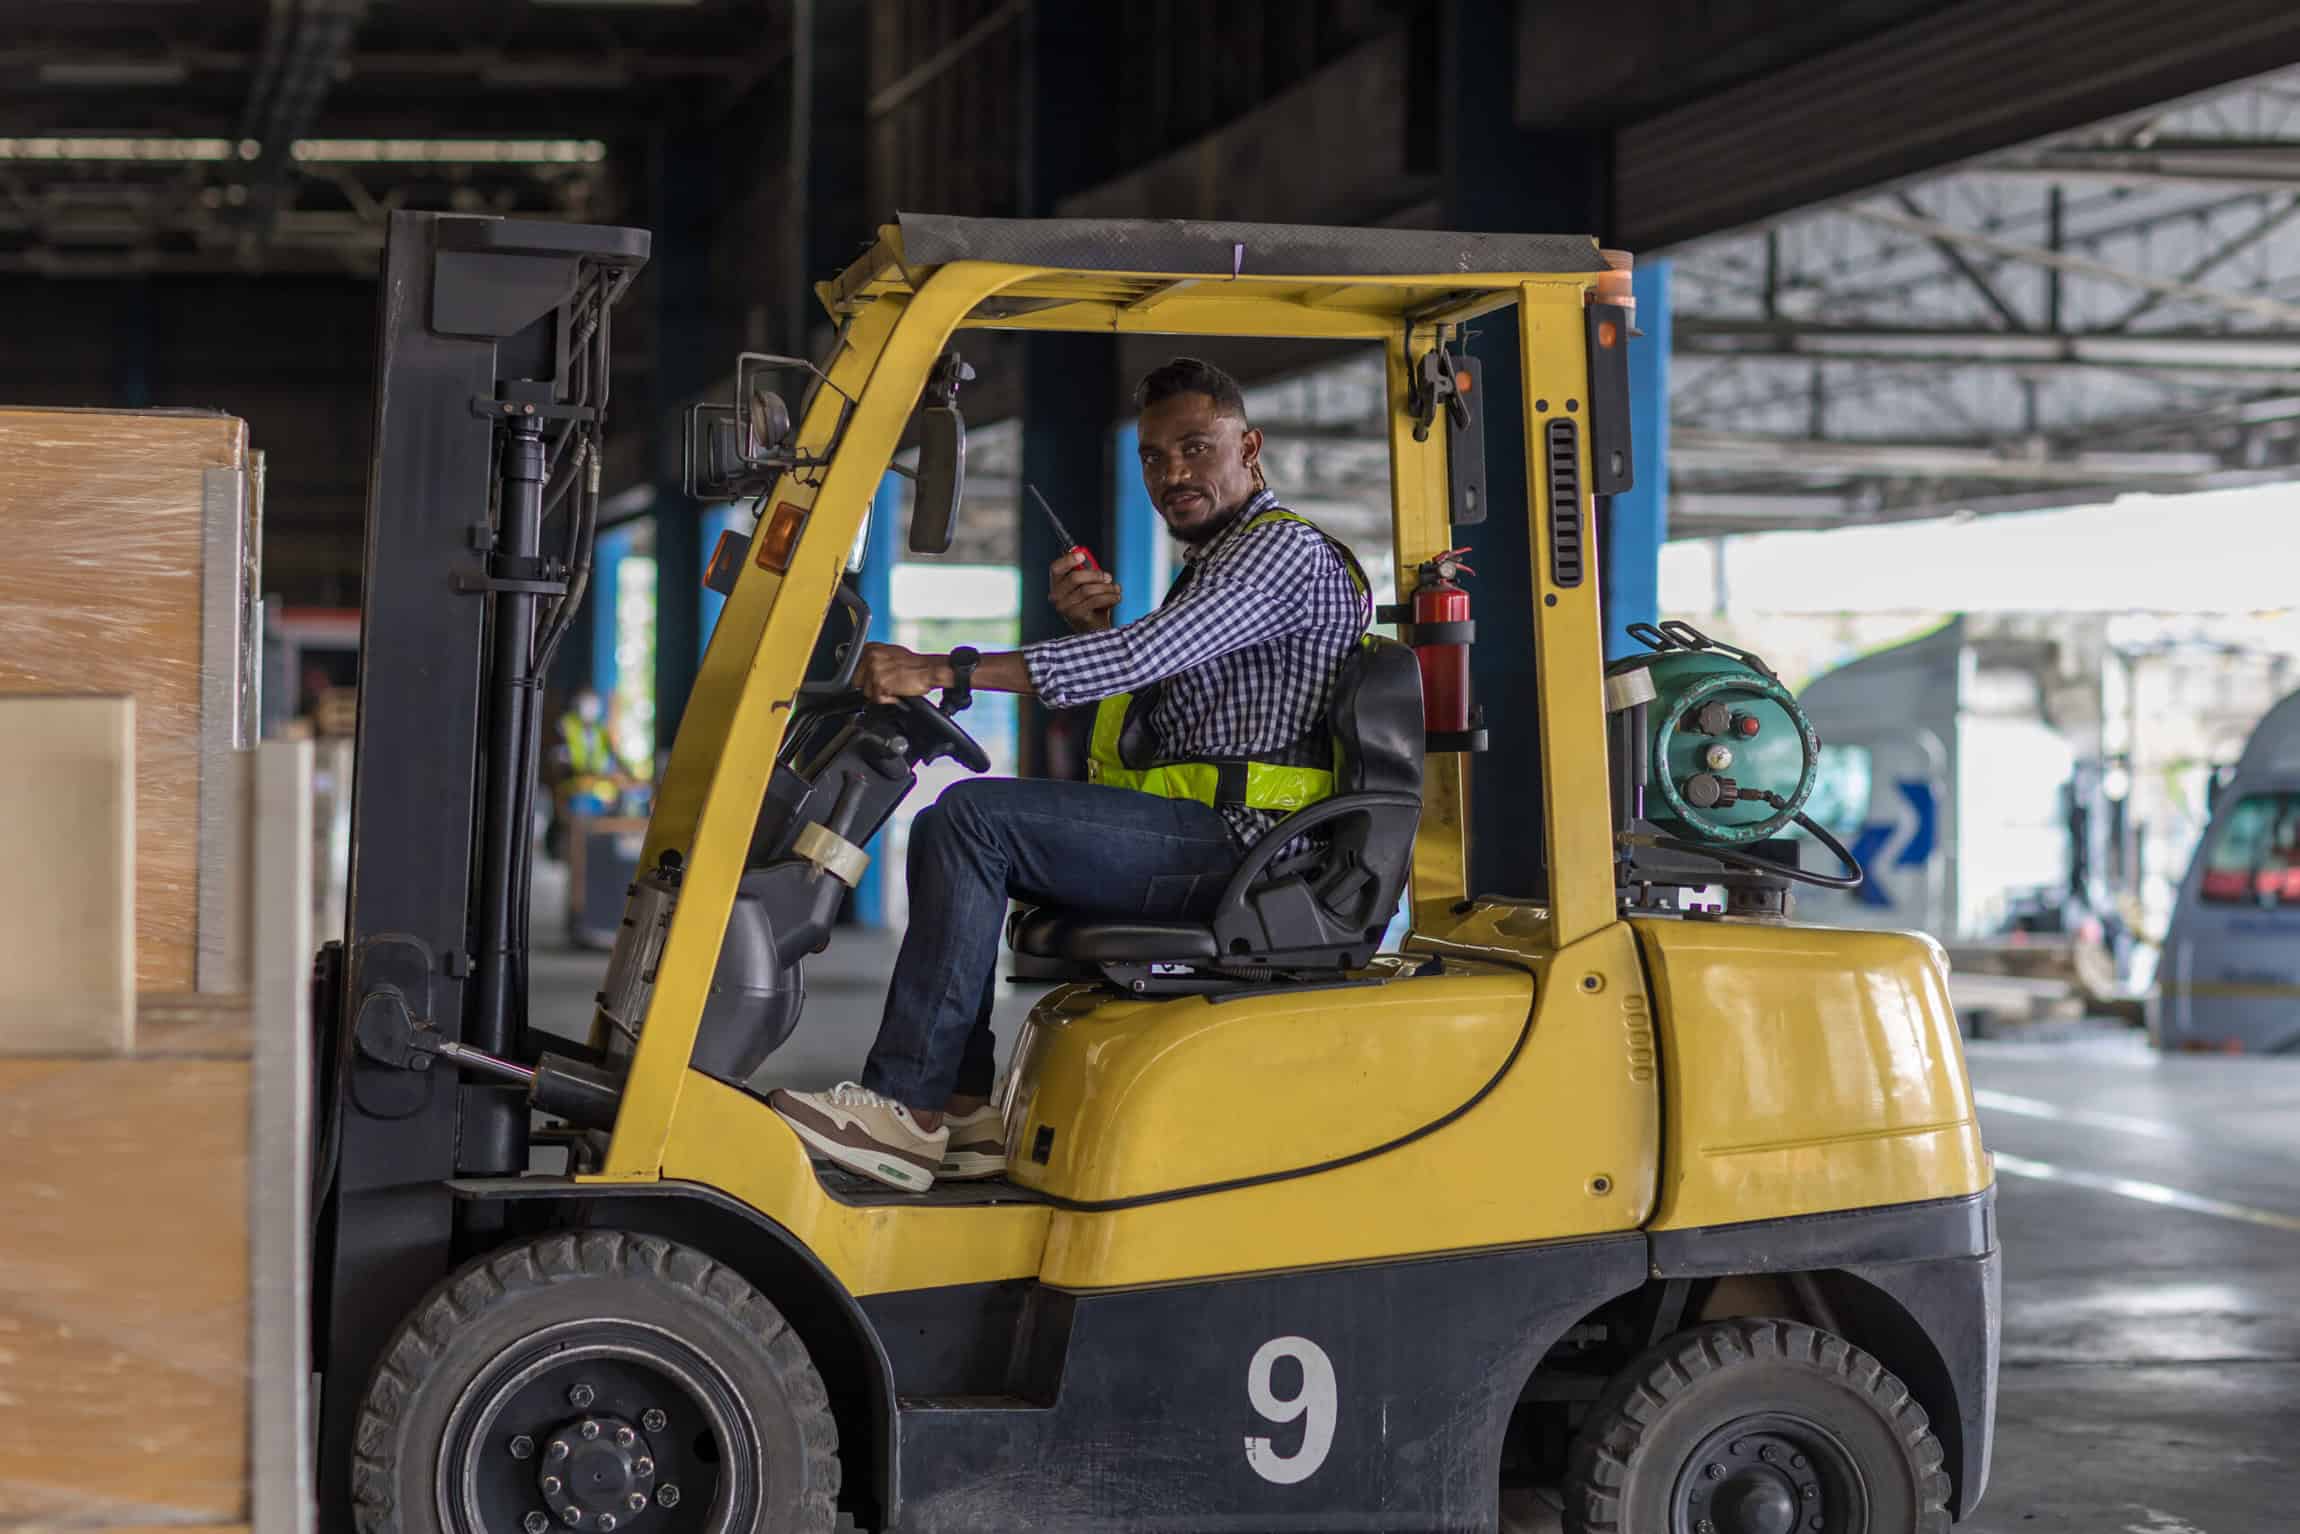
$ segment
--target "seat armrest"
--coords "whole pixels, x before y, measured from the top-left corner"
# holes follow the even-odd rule
[[[1240,898],[1262,878],[1281,851],[1298,837],[1331,822],[1381,809],[1410,809],[1418,813],[1422,803],[1419,795],[1395,793],[1357,793],[1333,796],[1287,815],[1253,844],[1228,883],[1221,901],[1223,907]]]

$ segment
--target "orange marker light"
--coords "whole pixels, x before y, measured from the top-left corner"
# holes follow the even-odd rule
[[[747,539],[730,529],[722,533],[706,566],[703,583],[706,588],[724,595],[732,594]]]
[[[1599,252],[1607,268],[1598,274],[1595,284],[1595,298],[1598,303],[1614,304],[1633,309],[1635,302],[1632,283],[1633,257],[1629,252],[1606,249]]]
[[[756,562],[760,567],[779,574],[786,572],[808,514],[807,509],[791,502],[781,502],[761,527],[758,533]]]
[[[1467,371],[1463,371],[1456,374],[1455,382],[1457,393],[1465,395],[1473,391],[1475,382],[1475,375]]]
[[[1617,325],[1608,319],[1599,322],[1597,334],[1598,343],[1601,348],[1610,349],[1616,345],[1619,338]]]

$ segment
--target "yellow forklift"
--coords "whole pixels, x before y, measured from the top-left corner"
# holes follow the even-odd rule
[[[1987,1480],[1999,1343],[1993,1192],[1937,945],[1920,936],[1796,926],[1790,886],[1859,878],[1827,834],[1797,840],[1820,743],[1763,660],[1679,625],[1639,630],[1649,654],[1603,663],[1594,519],[1628,478],[1626,273],[1587,237],[906,216],[820,293],[838,329],[824,359],[741,358],[732,397],[689,418],[689,483],[707,498],[757,497],[756,527],[721,544],[710,577],[728,595],[668,765],[587,1043],[544,1034],[526,1017],[524,908],[537,683],[581,597],[595,522],[610,310],[648,252],[641,231],[399,213],[388,244],[369,533],[351,919],[317,969],[323,1074],[315,1285],[325,1525],[451,1534],[811,1531],[1490,1530],[1547,1498],[1573,1530],[1662,1534],[1907,1534],[1970,1515]],[[1484,705],[1538,716],[1541,760],[1523,784],[1545,857],[1506,895],[1468,887],[1467,732],[1428,734],[1414,649],[1472,637],[1398,608],[1346,667],[1332,709],[1336,790],[1258,843],[1206,925],[1023,910],[1009,928],[1018,966],[1049,978],[999,1089],[1011,1173],[904,1195],[819,1163],[748,1083],[801,1018],[804,969],[922,762],[988,766],[955,698],[874,706],[845,687],[869,616],[841,578],[873,494],[906,438],[917,444],[914,550],[946,549],[964,463],[965,333],[975,328],[1323,339],[1378,344],[1387,360],[1396,570],[1436,569],[1480,500],[1463,327],[1509,307],[1521,338],[1534,632],[1483,635],[1526,656],[1526,686]],[[1408,886],[1411,935],[1377,951]]]

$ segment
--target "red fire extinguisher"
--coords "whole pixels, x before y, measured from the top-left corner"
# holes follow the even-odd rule
[[[1425,711],[1425,729],[1430,735],[1463,733],[1471,728],[1469,645],[1471,604],[1469,592],[1453,582],[1455,575],[1476,573],[1460,559],[1471,550],[1465,548],[1448,551],[1419,566],[1412,606],[1415,648],[1421,674]]]

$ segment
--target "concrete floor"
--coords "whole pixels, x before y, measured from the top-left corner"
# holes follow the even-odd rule
[[[2004,1353],[1994,1471],[1975,1534],[2251,1534],[2300,1528],[2300,1342],[2300,1060],[2154,1056],[2130,1033],[2104,1033],[2051,1043],[1976,1042],[1967,1048],[1989,1144],[1998,1159],[2005,1272]],[[809,1005],[798,1032],[761,1077],[766,1085],[822,1085],[855,1075],[875,1029],[893,945],[884,935],[852,932],[808,965]],[[547,946],[554,924],[538,919],[533,1013],[539,1024],[580,1032],[604,959]],[[1004,993],[998,1011],[1003,1043],[1037,992]],[[1555,1528],[1553,1515],[1527,1508],[1512,1530]]]

